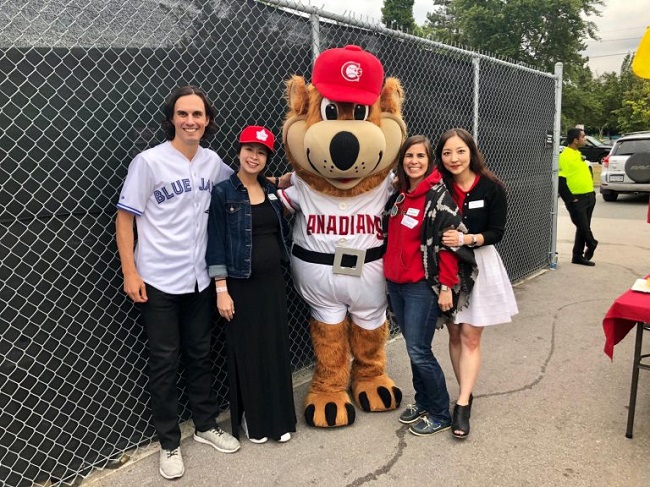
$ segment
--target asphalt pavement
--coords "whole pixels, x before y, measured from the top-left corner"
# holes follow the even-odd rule
[[[95,472],[81,484],[94,487],[113,486],[129,487],[164,486],[350,486],[572,486],[650,487],[650,372],[641,370],[633,440],[625,437],[634,341],[632,333],[615,348],[613,362],[603,353],[604,337],[601,321],[613,300],[632,285],[636,279],[650,273],[650,224],[646,223],[648,198],[621,196],[617,202],[605,204],[599,195],[592,227],[599,244],[594,258],[595,268],[570,264],[574,227],[561,203],[558,218],[558,266],[517,284],[514,288],[520,311],[512,323],[489,328],[483,334],[483,365],[474,394],[470,438],[457,441],[448,431],[426,438],[413,436],[398,421],[400,410],[383,413],[359,413],[352,427],[329,430],[312,429],[303,422],[301,406],[308,387],[308,377],[295,378],[295,392],[299,423],[290,443],[252,444],[243,438],[241,451],[230,455],[222,454],[187,437],[181,444],[187,472],[180,480],[166,481],[158,474],[158,444],[127,453],[129,459],[120,469]],[[387,347],[389,373],[404,391],[403,405],[413,401],[410,369],[402,338],[395,338]],[[458,393],[447,353],[447,332],[441,329],[434,338],[434,350],[446,374],[452,401]],[[229,417],[223,413],[218,420],[225,429],[229,429]],[[645,351],[650,351],[648,336]]]

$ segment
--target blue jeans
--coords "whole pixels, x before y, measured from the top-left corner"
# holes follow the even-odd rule
[[[440,422],[450,422],[449,403],[450,399],[446,386],[445,376],[432,350],[432,342],[439,313],[436,296],[424,280],[423,280],[415,283],[398,284],[387,280],[389,306],[392,311],[404,337],[411,365],[416,403],[427,410],[433,419]]]

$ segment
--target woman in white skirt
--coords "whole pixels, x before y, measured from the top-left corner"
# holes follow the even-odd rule
[[[447,230],[443,236],[443,245],[473,247],[479,273],[471,294],[469,306],[459,311],[454,323],[448,323],[450,356],[455,375],[459,385],[459,394],[452,416],[452,432],[455,437],[463,439],[469,435],[471,407],[473,398],[472,393],[479,372],[481,361],[481,337],[484,327],[511,321],[512,316],[518,313],[515,297],[505,267],[494,245],[501,240],[505,229],[507,213],[507,203],[504,185],[485,165],[484,158],[470,133],[464,129],[456,128],[445,132],[439,140],[435,151],[438,165],[452,196],[462,213],[464,225],[469,229],[465,234],[455,230]]]

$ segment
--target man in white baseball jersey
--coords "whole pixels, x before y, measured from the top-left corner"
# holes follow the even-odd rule
[[[180,431],[178,423],[178,405],[177,376],[180,352],[184,354],[188,396],[196,429],[193,439],[212,446],[221,452],[232,453],[240,448],[238,440],[217,426],[218,405],[211,388],[211,369],[209,357],[214,299],[214,289],[208,276],[205,258],[207,242],[207,220],[212,186],[228,178],[233,172],[216,153],[199,145],[201,141],[216,131],[214,108],[203,91],[193,85],[174,89],[163,109],[165,118],[162,123],[167,141],[137,155],[131,163],[117,206],[116,231],[117,243],[124,279],[124,290],[140,309],[142,321],[147,333],[149,353],[149,386],[154,425],[161,445],[160,458],[160,474],[167,479],[183,476],[184,466],[180,450]],[[137,227],[137,242],[134,249],[134,219]]]

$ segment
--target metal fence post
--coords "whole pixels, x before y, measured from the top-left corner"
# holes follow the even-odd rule
[[[552,204],[552,225],[551,246],[549,254],[550,269],[555,269],[557,265],[557,228],[558,206],[558,174],[559,144],[561,129],[562,84],[563,80],[563,64],[559,62],[555,64],[555,111],[553,133],[552,183],[553,192],[552,195],[553,199]]]
[[[312,46],[312,66],[320,52],[320,21],[318,13],[311,13],[310,16],[311,36]]]
[[[476,56],[472,58],[472,62],[474,74],[474,86],[473,109],[474,113],[473,122],[473,133],[474,139],[478,142],[479,119],[480,97],[480,61],[479,57]]]

